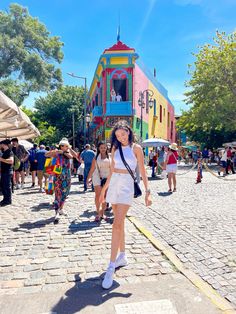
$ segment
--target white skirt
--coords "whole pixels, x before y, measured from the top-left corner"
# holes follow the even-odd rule
[[[166,168],[167,173],[176,173],[177,171],[177,164],[168,164],[167,163]]]
[[[107,191],[106,200],[107,203],[116,204],[123,204],[131,206],[134,196],[134,181],[130,174],[113,173],[110,180],[109,186]]]

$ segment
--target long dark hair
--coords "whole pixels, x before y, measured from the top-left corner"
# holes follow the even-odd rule
[[[119,120],[114,126],[111,133],[111,140],[110,138],[111,146],[111,150],[114,146],[115,149],[119,149],[118,148],[121,144],[117,139],[115,132],[120,129],[122,129],[128,132],[129,132],[128,140],[130,147],[134,142],[135,140],[133,131],[132,130],[128,123],[124,120]]]
[[[95,159],[96,157],[96,161],[100,153],[100,150],[99,149],[101,145],[106,145],[106,156],[109,160],[108,149],[107,145],[104,141],[100,141],[97,146],[97,153]]]

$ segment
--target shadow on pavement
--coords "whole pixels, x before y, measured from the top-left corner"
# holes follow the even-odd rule
[[[173,194],[172,192],[158,192],[158,195],[164,197],[169,196]]]
[[[32,191],[27,191],[19,193],[17,194],[20,195],[27,195],[36,194],[40,194],[39,190],[34,190]]]
[[[112,298],[128,298],[133,294],[129,293],[118,293],[113,290],[120,286],[115,280],[111,289],[105,291],[101,286],[101,282],[103,275],[102,276],[90,278],[83,282],[76,283],[74,287],[68,290],[65,294],[53,308],[52,306],[51,312],[54,312],[58,314],[72,314],[80,312],[83,309],[89,306],[93,306],[95,307],[100,305]],[[97,309],[91,309],[91,314]],[[78,281],[78,278],[75,279]]]
[[[154,176],[156,177],[149,176],[148,179],[148,181],[152,181],[161,180],[163,179],[159,176]]]
[[[10,229],[11,230],[14,232],[23,231],[25,230],[23,229],[29,230],[44,227],[49,224],[53,223],[54,221],[54,217],[50,217],[52,218],[44,219],[40,220],[32,223],[33,222],[29,222],[23,223],[18,225],[18,227]]]
[[[47,209],[51,210],[54,210],[53,206],[49,203],[51,202],[44,202],[39,204],[34,206],[33,206],[30,208],[32,212],[36,212],[42,210],[42,209],[49,210]]]

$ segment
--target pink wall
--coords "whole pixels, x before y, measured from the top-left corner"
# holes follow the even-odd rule
[[[145,90],[148,88],[148,79],[141,69],[139,67],[136,63],[135,66],[133,70],[133,108],[135,109],[136,113],[135,115],[139,117],[141,116],[141,109],[139,105],[138,106],[139,93],[140,91],[144,91]],[[148,122],[148,115],[146,112],[146,108],[144,108],[143,111],[143,120],[146,122]]]
[[[170,114],[170,123],[169,127],[167,131],[168,139],[171,142],[175,142],[176,137],[175,120],[174,110],[173,106],[168,103],[168,111]],[[171,122],[173,122],[173,124],[172,137],[171,135]]]

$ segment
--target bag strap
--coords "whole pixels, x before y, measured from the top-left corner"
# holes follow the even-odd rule
[[[103,177],[101,177],[100,168],[98,164],[97,160],[95,160],[96,164],[96,167],[98,171],[100,179]]]
[[[136,178],[133,173],[133,172],[130,167],[126,161],[124,157],[122,148],[120,144],[119,145],[119,150],[122,161],[124,164],[129,173],[135,182],[136,182]]]

